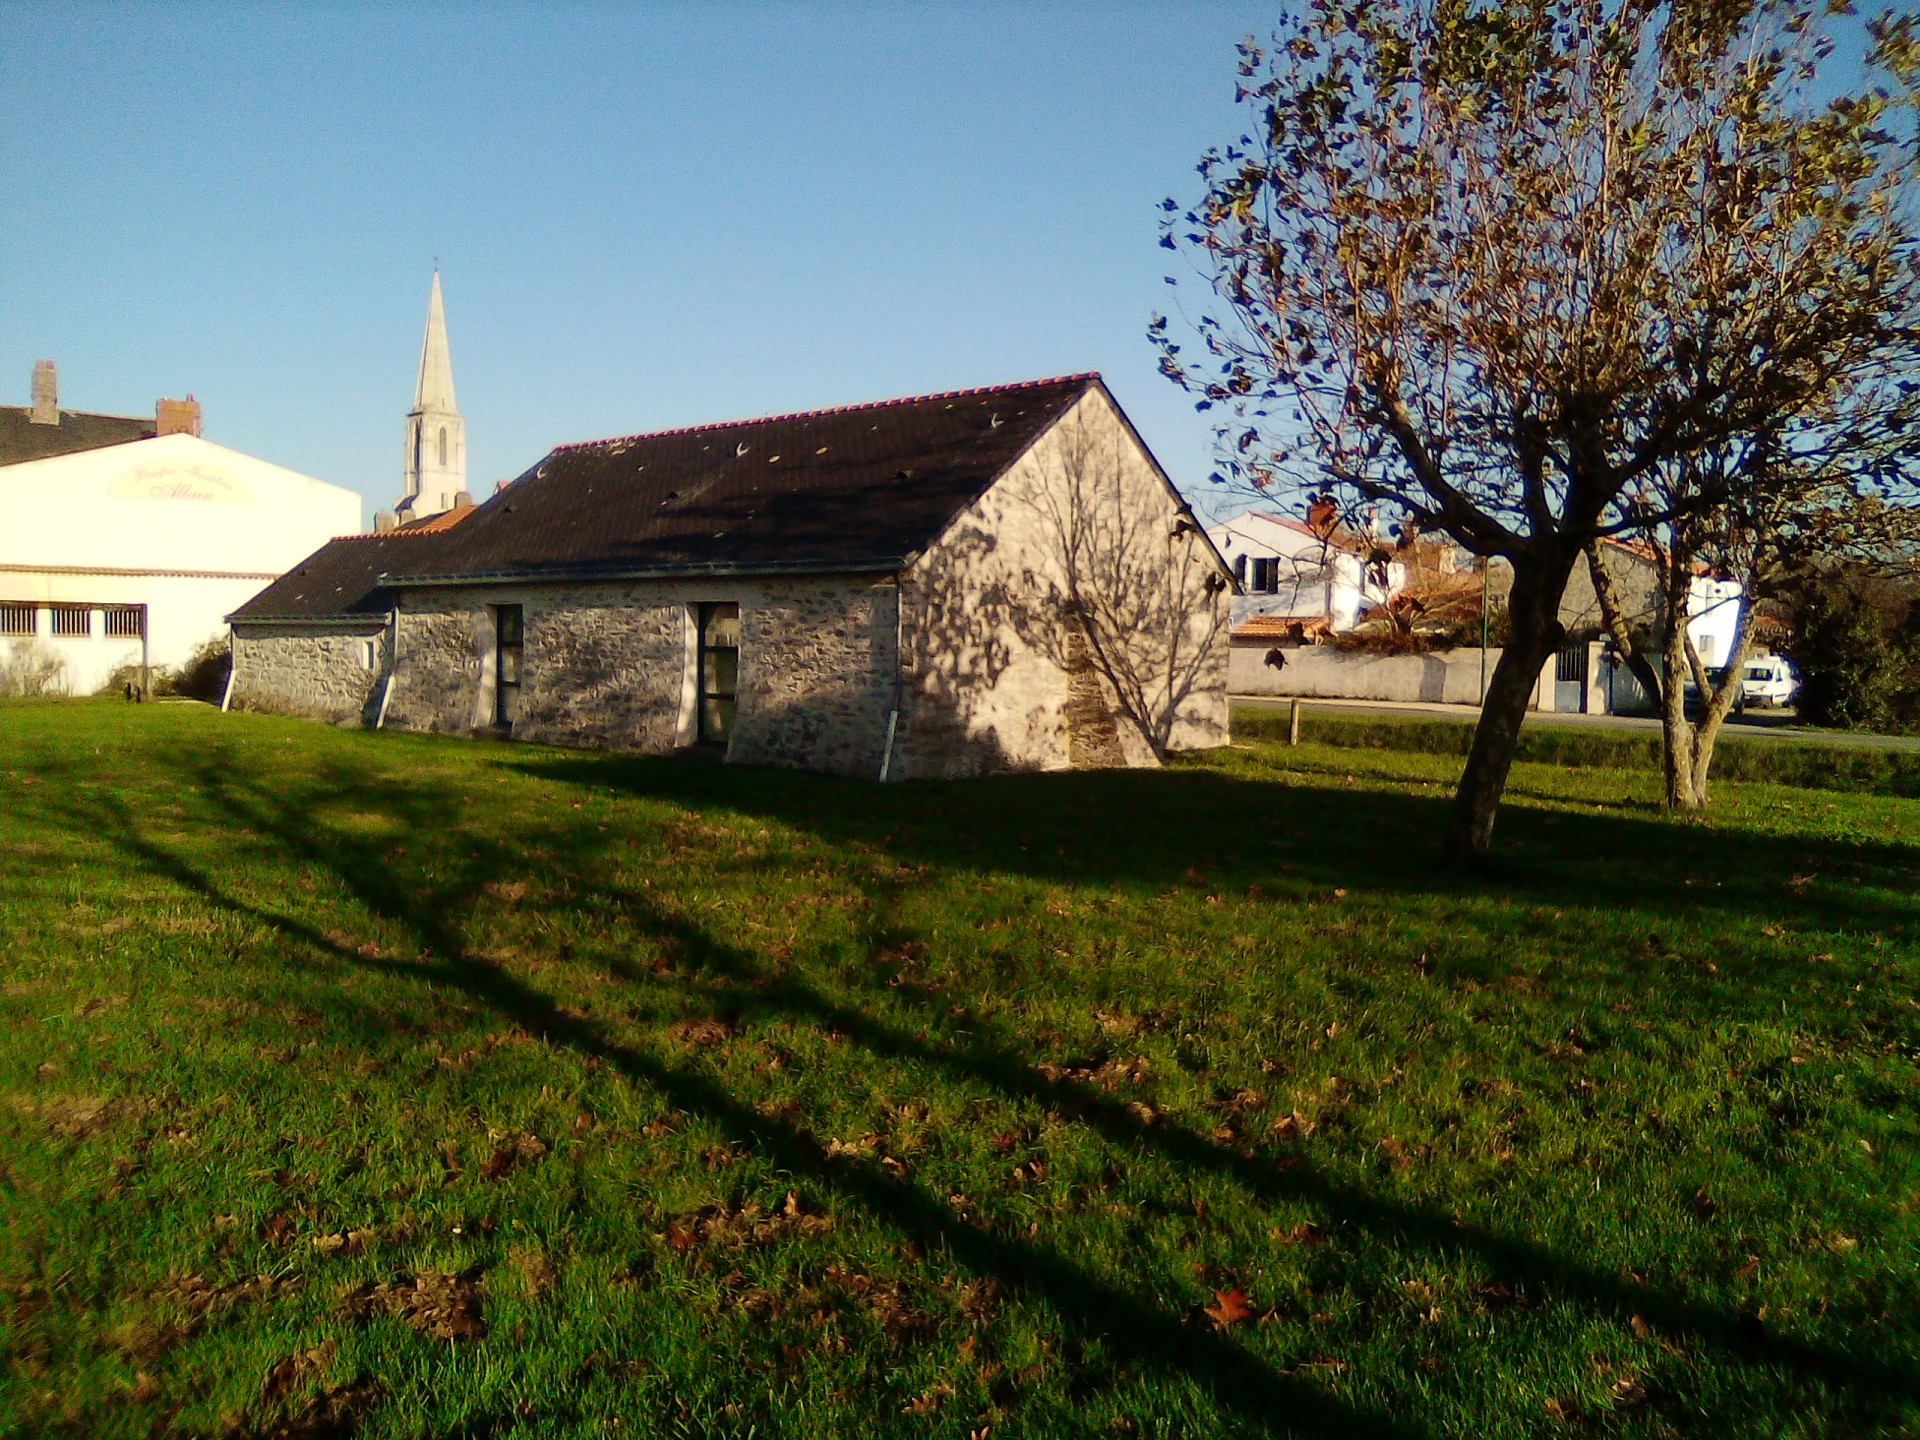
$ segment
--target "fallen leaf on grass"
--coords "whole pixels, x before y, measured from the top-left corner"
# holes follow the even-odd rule
[[[549,1259],[539,1251],[522,1249],[513,1253],[512,1260],[521,1277],[528,1298],[536,1301],[542,1298],[554,1288],[558,1281],[557,1270]]]
[[[344,1440],[359,1433],[365,1416],[381,1400],[383,1391],[372,1381],[357,1381],[348,1384],[322,1389],[295,1413],[272,1423],[253,1426],[240,1425],[229,1433],[233,1440]]]
[[[1315,1127],[1314,1122],[1303,1117],[1296,1111],[1281,1117],[1272,1128],[1271,1137],[1275,1140],[1283,1142],[1293,1142],[1310,1135]]]
[[[683,1254],[701,1245],[732,1249],[771,1244],[793,1234],[814,1235],[832,1229],[832,1218],[807,1210],[795,1191],[789,1191],[780,1210],[768,1215],[753,1201],[734,1208],[723,1203],[668,1223],[663,1238],[672,1249]]]
[[[1320,1226],[1312,1222],[1302,1222],[1290,1228],[1283,1230],[1277,1227],[1269,1229],[1268,1236],[1282,1244],[1295,1245],[1315,1245],[1324,1243],[1324,1234]]]
[[[320,1345],[308,1350],[294,1352],[270,1368],[261,1388],[261,1401],[272,1404],[299,1389],[309,1377],[324,1372],[332,1362],[337,1352],[337,1343],[330,1339]]]
[[[367,1246],[377,1235],[372,1228],[358,1228],[315,1236],[311,1242],[312,1248],[323,1254],[335,1254],[356,1255],[363,1253]]]
[[[1215,1325],[1223,1328],[1242,1323],[1253,1318],[1257,1312],[1242,1289],[1235,1287],[1228,1290],[1215,1290],[1216,1304],[1205,1308],[1203,1312]]]
[[[549,1147],[537,1136],[530,1134],[518,1134],[505,1137],[497,1141],[490,1157],[483,1165],[480,1173],[484,1180],[493,1181],[503,1179],[522,1164],[537,1161],[548,1153]]]
[[[710,1046],[722,1043],[730,1037],[732,1032],[729,1026],[717,1019],[709,1017],[700,1019],[681,1021],[671,1027],[670,1033],[674,1038],[696,1046]]]
[[[376,1312],[389,1314],[431,1338],[453,1341],[485,1338],[486,1332],[479,1282],[460,1275],[427,1270],[409,1281],[358,1288],[344,1296],[346,1317],[360,1322]]]

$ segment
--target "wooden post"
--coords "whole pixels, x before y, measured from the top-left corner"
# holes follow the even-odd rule
[[[1295,698],[1290,701],[1289,720],[1289,746],[1297,746],[1299,742],[1301,722],[1301,711],[1302,707],[1300,699]]]

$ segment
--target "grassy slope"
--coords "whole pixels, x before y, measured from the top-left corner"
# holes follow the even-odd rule
[[[1021,1435],[1258,1433],[1436,1435],[1896,1433],[1920,1423],[1919,801],[1728,785],[1704,825],[1661,818],[1649,774],[1519,768],[1496,873],[1469,878],[1431,863],[1455,758],[1321,747],[1243,749],[1175,769],[876,788],[814,777],[329,729],[188,707],[0,706],[0,1433],[781,1434]]]

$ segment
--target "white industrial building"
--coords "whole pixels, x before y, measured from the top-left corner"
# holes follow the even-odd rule
[[[59,663],[53,690],[91,694],[122,666],[181,667],[208,639],[225,638],[225,615],[331,537],[361,530],[359,494],[209,442],[199,436],[199,406],[191,401],[160,401],[155,418],[105,416],[59,410],[52,364],[42,361],[35,369],[33,407],[0,407],[0,665],[30,655]]]

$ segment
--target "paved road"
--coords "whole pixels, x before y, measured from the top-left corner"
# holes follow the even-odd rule
[[[1920,750],[1920,737],[1879,735],[1821,730],[1796,725],[1791,711],[1759,711],[1728,719],[1721,737],[1765,738],[1879,749]],[[1361,714],[1399,714],[1474,721],[1479,713],[1476,706],[1426,703],[1322,699],[1306,698],[1302,702],[1305,711],[1330,711]],[[1530,712],[1525,724],[1659,733],[1660,720],[1647,717]],[[1283,710],[1292,702],[1286,697],[1236,695],[1229,698],[1235,705]]]

